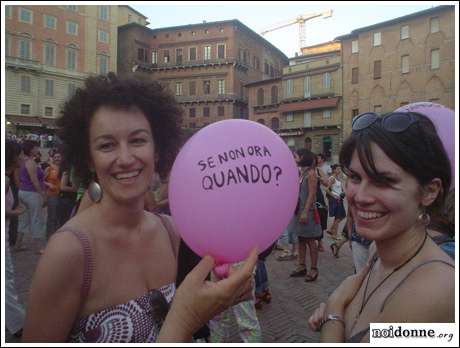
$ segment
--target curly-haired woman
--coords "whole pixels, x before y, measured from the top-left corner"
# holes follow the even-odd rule
[[[105,76],[91,77],[64,106],[59,123],[60,137],[64,144],[64,157],[75,170],[77,175],[90,183],[90,195],[95,203],[68,221],[50,240],[37,268],[30,291],[24,335],[24,341],[126,342],[181,341],[190,339],[192,334],[214,315],[236,301],[240,301],[250,294],[252,269],[257,257],[254,251],[243,268],[234,272],[225,280],[210,285],[204,281],[213,266],[212,258],[206,256],[187,277],[176,292],[175,285],[178,249],[180,240],[171,220],[165,216],[154,215],[144,210],[144,196],[148,189],[154,172],[168,172],[176,154],[180,127],[181,112],[173,98],[158,83],[131,79],[122,79],[113,74]],[[167,310],[174,295],[172,306]]]

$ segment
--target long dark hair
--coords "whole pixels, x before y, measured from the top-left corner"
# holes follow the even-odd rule
[[[354,151],[356,150],[362,166],[367,175],[377,183],[388,184],[383,176],[376,168],[370,145],[375,142],[388,157],[405,171],[415,177],[419,184],[423,186],[436,177],[442,180],[442,189],[438,196],[428,209],[428,213],[436,213],[443,204],[451,183],[451,166],[446,152],[433,124],[430,119],[423,115],[417,114],[418,120],[402,132],[394,133],[387,131],[377,122],[364,129],[351,134],[341,148],[339,159],[345,174],[349,175],[349,167]]]

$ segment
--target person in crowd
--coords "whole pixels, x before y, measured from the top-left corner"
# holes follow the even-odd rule
[[[36,159],[40,153],[38,143],[31,141],[26,141],[23,145],[24,158],[20,168],[20,183],[18,196],[20,201],[26,208],[25,213],[19,216],[18,227],[18,233],[14,249],[16,251],[24,250],[23,245],[24,236],[29,232],[34,240],[38,240],[42,242],[46,241],[46,234],[43,208],[46,204],[47,198],[44,188],[44,173],[40,166],[37,164]]]
[[[322,232],[318,214],[315,205],[317,190],[317,178],[315,170],[315,157],[313,153],[307,151],[299,163],[301,170],[300,187],[299,200],[296,213],[287,228],[293,230],[298,239],[298,263],[297,267],[289,276],[296,277],[306,276],[305,280],[307,282],[316,280],[319,274],[317,264],[318,255],[317,246],[317,239],[321,236]],[[307,275],[305,260],[307,243],[309,247],[311,262],[311,270]]]
[[[452,260],[429,236],[427,229],[431,218],[442,205],[451,183],[451,169],[447,154],[432,122],[423,115],[411,112],[395,112],[380,116],[374,113],[364,113],[353,119],[351,136],[346,140],[340,152],[340,162],[347,176],[346,195],[357,229],[362,237],[375,242],[371,245],[369,262],[360,272],[345,279],[329,297],[326,304],[322,304],[309,319],[309,325],[312,329],[321,331],[320,342],[370,342],[370,323],[453,322],[455,317],[455,274]]]
[[[232,323],[236,320],[239,336],[244,343],[258,343],[262,342],[262,333],[255,305],[255,294],[253,289],[251,296],[247,300],[234,305],[212,318],[209,323],[210,333],[210,339],[211,343],[227,343],[231,336]],[[211,274],[211,280],[217,280],[219,278],[213,271]],[[241,267],[242,263],[237,263],[232,266],[237,268]]]
[[[322,154],[318,154],[316,157],[316,161],[317,165],[316,168],[316,172],[318,180],[317,189],[317,196],[316,205],[320,217],[321,227],[323,232],[321,236],[317,241],[318,245],[318,251],[324,251],[322,240],[324,235],[324,231],[328,230],[327,229],[328,215],[328,207],[325,198],[326,191],[326,187],[328,184],[328,176],[331,171],[330,167],[325,161],[325,156]]]
[[[110,73],[106,76],[90,76],[83,87],[63,105],[62,117],[58,119],[59,136],[64,145],[64,157],[82,181],[90,181],[88,192],[93,204],[76,215],[51,237],[36,269],[29,294],[23,341],[30,342],[181,342],[190,340],[193,334],[208,321],[223,310],[250,297],[252,293],[252,272],[257,259],[257,250],[253,249],[241,268],[232,270],[226,279],[213,283],[204,281],[214,265],[213,257],[207,256],[190,272],[176,291],[177,257],[180,239],[171,220],[163,215],[155,215],[144,210],[144,198],[154,172],[169,171],[177,151],[181,112],[173,97],[159,83],[131,78],[122,78]]]
[[[54,151],[51,158],[51,162],[48,168],[46,168],[45,173],[44,181],[45,185],[45,191],[47,195],[47,222],[46,226],[47,238],[49,238],[59,227],[58,216],[57,211],[59,202],[60,182],[60,166],[62,158],[60,152]]]
[[[19,205],[19,199],[18,195],[20,183],[19,175],[20,173],[20,166],[15,166],[12,170],[7,173],[9,180],[9,186],[12,192],[13,198],[14,198],[13,209],[16,209]],[[13,247],[16,243],[18,227],[18,215],[13,215],[9,217],[9,246]],[[16,147],[19,154],[19,163],[21,163],[23,159],[23,153],[21,143],[14,141],[11,143]]]
[[[71,181],[70,176],[70,170],[63,161],[59,172],[60,174],[60,190],[59,195],[57,212],[58,218],[58,227],[63,226],[70,218],[75,206],[77,198],[77,188],[75,184]]]
[[[301,160],[305,155],[307,153],[311,153],[312,151],[312,140],[310,137],[306,137],[304,140],[304,147],[299,149],[296,151],[297,157],[298,158],[297,162]]]
[[[344,191],[343,193],[342,183],[340,179],[341,169],[340,165],[336,164],[331,166],[332,171],[332,175],[329,179],[328,185],[326,188],[329,206],[329,216],[334,218],[333,224],[327,232],[332,238],[337,239],[339,235],[337,235],[339,223],[344,219],[346,215],[343,200],[345,196]]]
[[[275,243],[268,248],[263,252],[259,254],[256,268],[255,279],[255,309],[261,309],[263,301],[267,304],[271,302],[271,294],[269,288],[269,283],[268,274],[265,262],[267,257],[271,254],[275,246]]]
[[[5,254],[5,325],[8,331],[13,335],[17,337],[21,336],[24,324],[25,314],[24,308],[19,302],[14,279],[14,267],[11,255],[9,242],[9,219],[13,216],[21,215],[24,211],[25,207],[21,204],[14,208],[14,199],[10,183],[10,176],[16,168],[20,167],[20,157],[21,149],[17,144],[10,140],[5,142],[5,191],[6,195],[5,200],[5,237],[4,235]]]

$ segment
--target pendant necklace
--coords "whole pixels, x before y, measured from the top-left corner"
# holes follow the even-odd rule
[[[412,260],[422,249],[426,241],[428,235],[425,231],[425,236],[422,243],[413,255],[401,264],[395,268],[372,290],[367,298],[366,297],[369,282],[373,268],[375,264],[378,259],[377,255],[374,257],[368,277],[364,291],[363,298],[360,309],[353,322],[350,332],[353,332],[354,328],[366,305],[372,296],[385,281],[391,276]]]

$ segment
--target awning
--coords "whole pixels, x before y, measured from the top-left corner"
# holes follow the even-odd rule
[[[48,118],[36,116],[14,115],[7,115],[6,118],[7,123],[8,121],[17,126],[39,127],[56,128],[55,121],[56,123],[56,119],[52,118]]]
[[[332,108],[337,107],[338,102],[340,97],[334,97],[332,98],[326,98],[306,100],[298,102],[286,103],[280,105],[279,110],[282,113],[307,110],[318,109]]]

